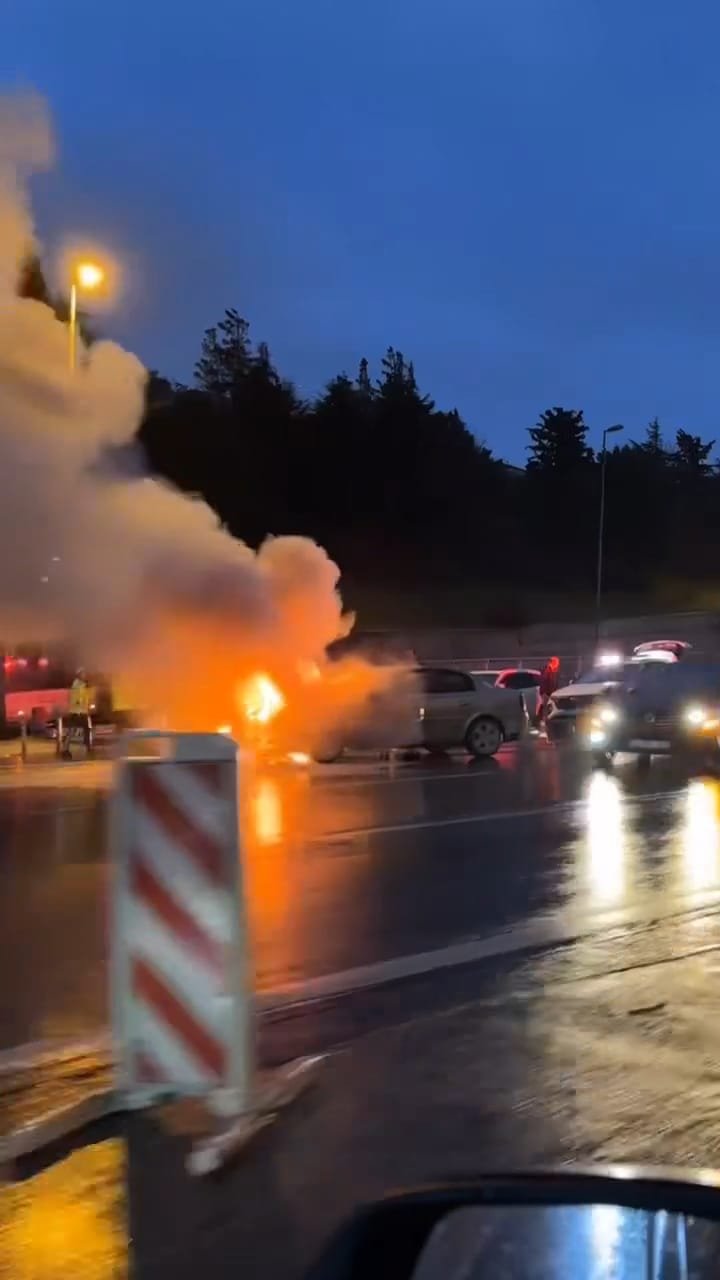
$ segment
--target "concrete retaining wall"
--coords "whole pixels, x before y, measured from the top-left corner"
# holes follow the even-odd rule
[[[506,665],[522,659],[527,666],[542,664],[552,652],[568,661],[584,661],[592,657],[596,650],[595,627],[588,623],[535,624],[520,633],[476,628],[455,628],[409,629],[402,631],[388,631],[388,638],[413,650],[420,659],[430,661],[452,660],[491,665]],[[680,613],[663,615],[606,620],[601,627],[602,639],[616,641],[624,650],[645,639],[681,639],[689,641],[699,653],[720,654],[720,616],[706,613]]]

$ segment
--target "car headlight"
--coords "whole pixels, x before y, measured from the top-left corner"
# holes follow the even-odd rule
[[[597,661],[597,664],[602,667],[608,667],[621,666],[623,659],[621,654],[617,652],[607,652],[599,654]]]
[[[588,738],[591,745],[598,746],[605,743],[607,736],[604,730],[597,728],[592,728],[588,734]]]
[[[699,727],[703,725],[708,718],[706,710],[700,706],[694,705],[689,707],[685,710],[684,717],[687,724],[694,727]]]
[[[597,713],[597,717],[601,723],[607,725],[615,723],[620,719],[620,713],[615,707],[605,706],[599,709]]]
[[[699,729],[703,731],[717,731],[720,727],[720,719],[716,708],[711,710],[699,705],[693,705],[686,708],[684,715],[685,724],[694,729]]]

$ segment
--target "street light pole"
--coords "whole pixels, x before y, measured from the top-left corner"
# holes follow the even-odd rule
[[[616,424],[604,429],[602,437],[600,495],[598,531],[596,587],[596,642],[599,638],[601,615],[602,581],[603,567],[606,477],[606,466],[607,456],[606,439],[608,434],[616,433],[623,430],[623,424]]]
[[[71,371],[76,370],[77,356],[78,324],[77,304],[78,288],[92,292],[101,287],[105,279],[105,268],[92,261],[80,261],[74,265],[71,279],[69,313],[69,366]]]
[[[70,370],[74,371],[76,367],[77,355],[77,286],[74,280],[71,285],[70,296],[69,323],[69,362]]]

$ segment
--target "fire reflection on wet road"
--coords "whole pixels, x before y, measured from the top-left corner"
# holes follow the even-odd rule
[[[47,1169],[30,1180],[3,1187],[0,1194],[0,1276],[25,1280],[63,1280],[72,1275],[79,1280],[123,1280],[129,1274],[127,1213],[124,1189],[125,1144],[119,1140],[110,1140],[76,1151],[61,1164]]]
[[[320,769],[285,766],[244,769],[242,792],[246,874],[258,988],[268,998],[329,975],[388,967],[380,976],[391,981],[395,962],[477,940],[481,959],[483,939],[504,936],[506,953],[554,939],[699,909],[713,910],[720,900],[720,790],[714,779],[684,777],[675,766],[659,761],[647,772],[621,764],[613,774],[591,773],[580,756],[535,742],[503,751],[494,761],[470,764],[462,757],[383,764],[362,759]],[[94,789],[87,774],[65,770],[64,785],[0,790],[0,967],[13,978],[0,991],[1,1044],[96,1031],[105,1021],[106,778]]]
[[[330,1215],[393,1185],[500,1163],[547,1163],[555,1159],[651,1159],[720,1164],[720,1131],[707,1122],[717,1098],[720,1049],[713,998],[720,975],[720,782],[689,777],[662,761],[645,773],[621,762],[613,774],[592,773],[576,754],[529,744],[479,768],[459,758],[382,765],[360,760],[320,770],[281,766],[246,773],[242,791],[246,875],[258,988],[270,1005],[291,993],[293,1005],[261,1023],[266,1046],[276,1034],[281,1055],[351,1041],[351,1052],[333,1057],[313,1114],[285,1127],[221,1188],[212,1190],[238,1257],[255,1255],[262,1222],[263,1275],[295,1275],[297,1238],[325,1236]],[[0,792],[0,1029],[3,1045],[96,1032],[105,1025],[106,795],[86,785]],[[129,1266],[120,1145],[104,1140],[34,1179],[0,1188],[0,1274],[124,1277]],[[169,1277],[197,1245],[201,1210],[173,1171],[175,1158],[156,1145],[134,1168],[144,1185],[134,1198],[152,1221],[140,1235],[161,1260],[150,1273]],[[613,1251],[613,1214],[602,1211],[592,1223],[598,1257]],[[215,1253],[202,1261],[209,1276],[228,1262],[228,1241],[219,1230]],[[289,1231],[278,1227],[297,1187],[297,1206]],[[272,1199],[280,1165],[282,1193]],[[333,999],[316,999],[327,982]]]

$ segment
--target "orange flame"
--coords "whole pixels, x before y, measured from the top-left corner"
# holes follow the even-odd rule
[[[241,694],[241,702],[246,716],[249,721],[264,725],[269,723],[285,705],[285,697],[270,676],[265,673],[256,673],[243,683]]]

